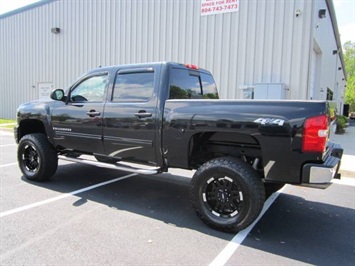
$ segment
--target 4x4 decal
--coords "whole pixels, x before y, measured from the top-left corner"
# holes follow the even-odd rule
[[[270,125],[270,124],[282,126],[284,125],[285,120],[280,119],[266,118],[259,118],[255,120],[254,123],[256,123],[264,125]]]

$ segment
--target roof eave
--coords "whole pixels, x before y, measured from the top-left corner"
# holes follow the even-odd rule
[[[0,19],[6,18],[12,16],[19,14],[32,9],[45,5],[55,1],[58,1],[56,0],[42,0],[37,2],[36,2],[32,4],[19,8],[9,12],[5,13],[1,15],[0,14]]]
[[[340,38],[340,35],[337,22],[335,9],[334,8],[333,0],[326,0],[326,2],[330,15],[330,17],[333,27],[334,34],[336,39],[337,49],[340,59],[342,65],[342,69],[344,74],[345,81],[347,79],[343,52],[342,46]]]

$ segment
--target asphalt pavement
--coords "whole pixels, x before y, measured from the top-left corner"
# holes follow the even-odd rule
[[[341,168],[342,179],[333,183],[329,188],[322,190],[288,185],[268,199],[268,206],[258,222],[236,235],[224,233],[211,229],[203,224],[192,211],[188,197],[189,183],[193,172],[175,169],[165,174],[153,176],[142,176],[84,165],[60,161],[57,173],[49,182],[38,183],[27,181],[18,169],[16,155],[16,146],[11,131],[0,130],[0,265],[210,265],[353,265],[355,258],[355,162],[355,126],[352,122],[343,135],[332,135],[330,139],[343,145],[345,151]]]

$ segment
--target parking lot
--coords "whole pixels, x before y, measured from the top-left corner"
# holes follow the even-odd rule
[[[329,265],[353,265],[355,258],[355,185],[352,169],[344,169],[343,180],[337,181],[325,190],[321,190],[287,185],[269,198],[259,221],[236,235],[224,233],[211,229],[203,224],[192,211],[188,197],[189,183],[192,173],[188,171],[177,170],[164,174],[153,176],[143,176],[60,161],[56,175],[48,182],[40,183],[30,182],[23,178],[17,165],[16,152],[16,145],[11,131],[0,130],[0,216],[1,228],[0,265],[7,265],[117,265],[121,264],[132,265],[174,264],[179,265],[296,265],[306,264]],[[351,135],[352,143],[347,143],[346,159],[351,161],[355,158],[354,139]],[[355,127],[348,132],[353,135]]]

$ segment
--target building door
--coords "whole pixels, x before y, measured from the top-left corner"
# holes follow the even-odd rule
[[[321,70],[321,61],[322,53],[319,47],[315,44],[311,54],[311,66],[309,75],[310,79],[308,94],[308,99],[312,100],[316,100],[323,99],[324,97],[324,89],[320,88]]]
[[[317,53],[313,50],[312,49],[311,67],[311,77],[310,88],[309,92],[308,99],[313,100],[311,99],[315,99],[314,95],[316,83],[317,64]]]

